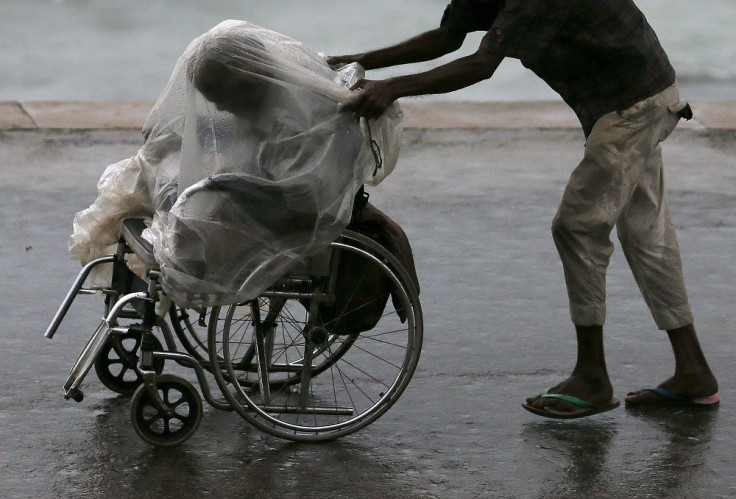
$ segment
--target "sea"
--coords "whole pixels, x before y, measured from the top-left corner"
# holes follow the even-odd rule
[[[163,89],[178,57],[191,40],[223,20],[240,19],[289,35],[319,52],[330,54],[352,53],[391,45],[437,26],[448,0],[0,0],[0,101],[79,100],[154,100]],[[715,101],[736,100],[736,0],[635,0],[658,35],[677,71],[683,96],[692,100]],[[547,100],[559,97],[517,61],[508,59],[504,62],[492,79],[454,93],[427,98],[481,101]],[[461,50],[438,61],[369,72],[368,78],[379,78],[421,71],[476,50],[483,34],[475,33],[468,36]]]

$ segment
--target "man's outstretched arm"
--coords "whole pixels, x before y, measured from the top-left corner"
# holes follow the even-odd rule
[[[367,118],[377,118],[397,99],[402,97],[432,94],[446,93],[461,89],[491,77],[502,61],[503,57],[481,48],[476,53],[456,60],[426,72],[377,81],[367,80],[359,80],[351,89],[363,89],[350,103],[345,106],[345,110],[352,110]]]
[[[353,55],[329,56],[325,59],[330,65],[357,62],[367,70],[430,60],[443,56],[460,48],[466,35],[451,34],[442,28],[437,28],[390,47]]]

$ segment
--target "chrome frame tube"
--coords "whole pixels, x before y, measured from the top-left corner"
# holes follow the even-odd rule
[[[91,368],[112,331],[115,327],[118,316],[126,304],[137,299],[147,299],[146,293],[142,292],[137,292],[126,295],[116,302],[107,316],[99,325],[86,345],[71,369],[64,385],[65,395],[66,398],[73,397],[75,393],[81,393],[80,386],[85,377]]]
[[[259,297],[270,298],[302,299],[311,299],[320,302],[324,302],[330,300],[330,295],[322,293],[318,293],[279,291],[269,291],[267,290],[260,294]]]
[[[114,263],[117,258],[114,254],[94,260],[83,267],[56,313],[45,333],[45,338],[52,339],[77,295],[79,294],[82,287],[92,269],[99,264],[108,263]]]
[[[161,351],[153,351],[153,358],[160,358],[174,361],[183,366],[193,368],[195,372],[202,393],[206,401],[214,408],[222,410],[232,410],[232,406],[224,400],[214,398],[210,389],[204,370],[197,360],[191,355],[179,352]]]
[[[122,315],[123,309],[128,303],[137,299],[144,300],[150,300],[146,292],[133,292],[135,293],[130,293],[120,298],[111,309],[105,320],[111,327],[115,325],[118,317]]]

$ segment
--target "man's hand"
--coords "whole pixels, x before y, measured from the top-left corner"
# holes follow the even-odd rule
[[[357,57],[353,55],[343,55],[339,56],[325,56],[325,59],[328,65],[333,66],[344,64],[349,64],[357,61]]]
[[[344,106],[344,110],[353,111],[362,116],[369,119],[375,119],[381,116],[385,111],[397,98],[392,89],[391,80],[371,80],[361,79],[351,87],[351,90],[360,90],[356,97]]]
[[[461,89],[491,77],[503,59],[503,57],[481,48],[477,52],[425,72],[412,75],[401,76],[383,80],[359,80],[350,90],[361,90],[344,108],[355,111],[361,116],[371,119],[377,118],[397,99],[403,97],[446,93]]]

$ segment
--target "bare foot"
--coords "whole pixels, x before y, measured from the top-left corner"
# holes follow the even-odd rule
[[[547,393],[554,394],[563,394],[572,396],[585,401],[595,406],[602,407],[611,403],[613,398],[613,391],[612,386],[608,377],[589,377],[573,373],[569,378],[549,389]],[[525,399],[528,406],[540,409],[547,409],[563,413],[579,410],[578,406],[570,402],[555,398],[537,396]]]
[[[567,379],[537,396],[528,398],[523,406],[529,411],[539,415],[555,418],[571,418],[587,416],[615,408],[619,405],[619,401],[613,398],[613,391],[606,368],[603,344],[603,331],[601,325],[587,326],[575,325],[578,346],[577,361],[572,373]],[[561,397],[554,397],[555,394],[568,397],[567,401]]]
[[[676,375],[666,380],[658,386],[666,391],[678,396],[690,399],[695,399],[707,397],[714,395],[718,392],[718,384],[716,379],[711,372],[694,375]],[[638,405],[657,404],[662,401],[662,397],[656,393],[648,390],[638,390],[627,394],[624,402],[628,405]]]

